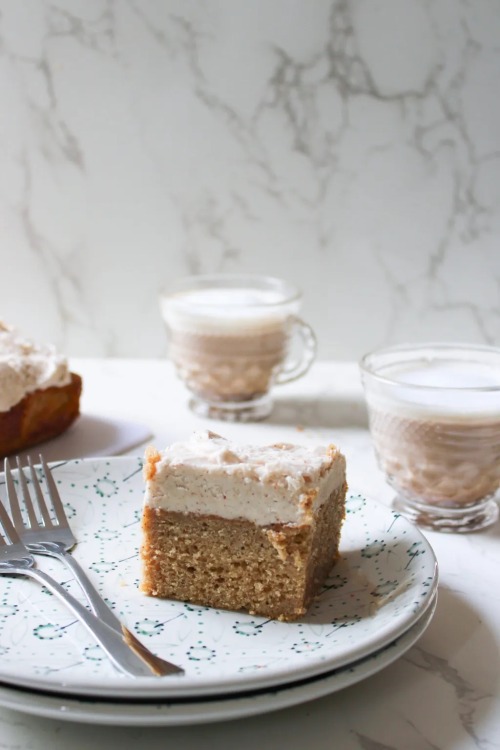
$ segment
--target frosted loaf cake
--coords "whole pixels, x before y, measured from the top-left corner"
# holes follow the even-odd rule
[[[187,442],[172,444],[161,454],[152,448],[147,451],[144,472],[146,485],[142,522],[142,570],[141,589],[148,595],[176,599],[213,607],[240,610],[282,620],[293,620],[303,615],[324,582],[337,557],[346,494],[345,459],[335,447],[307,447],[284,444],[265,446],[238,446],[209,431],[193,435]]]
[[[24,338],[14,329],[0,322],[0,457],[16,453],[58,435],[68,428],[79,415],[79,406],[82,383],[80,376],[69,371],[66,358],[55,351],[53,347],[38,345]]]

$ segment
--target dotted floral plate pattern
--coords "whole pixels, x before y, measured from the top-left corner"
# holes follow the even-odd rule
[[[220,695],[210,698],[151,701],[135,702],[129,699],[120,702],[108,700],[100,702],[96,699],[35,692],[0,685],[0,705],[29,714],[62,720],[114,726],[169,726],[190,725],[253,716],[297,705],[342,690],[374,675],[394,662],[410,649],[421,637],[431,622],[438,600],[436,594],[431,604],[416,624],[397,639],[381,649],[349,666],[328,672],[299,682],[253,692],[233,693],[228,696]]]
[[[52,465],[52,470],[78,542],[73,553],[87,569],[106,600],[124,622],[154,652],[185,667],[185,677],[131,679],[116,672],[98,646],[58,600],[30,579],[0,577],[0,680],[6,683],[68,694],[114,697],[187,697],[236,692],[280,685],[343,667],[386,646],[413,626],[431,604],[437,585],[437,566],[433,551],[419,530],[399,515],[360,495],[349,496],[341,546],[341,556],[319,597],[303,620],[295,623],[282,623],[237,612],[230,612],[144,596],[138,591],[139,573],[140,520],[143,492],[142,459],[124,457],[71,461]],[[83,602],[79,588],[59,561],[38,557],[37,564],[58,579]],[[3,476],[0,480],[0,494],[5,497]]]

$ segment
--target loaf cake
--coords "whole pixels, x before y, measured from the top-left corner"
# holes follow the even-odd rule
[[[56,352],[52,346],[41,346],[25,339],[14,329],[0,321],[0,456],[4,457],[24,450],[60,434],[68,428],[79,415],[82,380],[78,374],[70,372],[66,358]]]
[[[336,447],[306,447],[282,443],[266,446],[236,445],[209,431],[194,434],[187,442],[171,444],[162,454],[152,447],[147,450],[144,464],[145,490],[142,519],[141,590],[148,595],[179,600],[224,609],[239,610],[279,620],[294,620],[303,616],[322,586],[337,557],[342,523],[345,515],[345,459]]]

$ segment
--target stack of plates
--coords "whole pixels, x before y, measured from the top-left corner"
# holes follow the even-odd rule
[[[117,673],[99,648],[59,602],[33,581],[0,576],[0,705],[36,715],[103,724],[146,726],[191,724],[253,715],[297,704],[345,688],[377,672],[406,652],[426,630],[436,606],[437,568],[434,552],[419,531],[402,517],[360,495],[349,496],[339,560],[324,589],[306,617],[296,623],[283,623],[254,616],[145,597],[138,592],[140,523],[143,488],[140,459],[116,458],[64,462],[52,468],[79,544],[73,553],[92,575],[100,591],[131,630],[155,653],[186,668],[184,676],[132,679]],[[67,571],[57,561],[38,558],[39,566],[62,581]],[[68,580],[67,588],[82,601],[78,585]]]

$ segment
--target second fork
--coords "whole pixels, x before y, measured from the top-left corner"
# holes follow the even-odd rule
[[[32,485],[36,496],[36,502],[41,519],[40,521],[31,497],[20,459],[16,459],[19,481],[28,518],[29,525],[25,525],[17,498],[9,498],[11,516],[16,530],[26,547],[33,553],[57,558],[67,566],[81,587],[86,596],[92,611],[109,626],[121,631],[122,624],[101,596],[80,564],[70,553],[77,541],[70,527],[63,504],[50,470],[41,453],[40,458],[51,503],[57,520],[52,520],[34,467],[30,457],[28,457]]]
[[[28,517],[27,526],[24,521],[10,466],[9,460],[5,459],[4,467],[7,486],[7,493],[13,525],[22,542],[30,552],[58,558],[71,570],[86,596],[96,617],[107,626],[120,634],[129,648],[137,654],[149,667],[153,673],[158,675],[183,674],[183,669],[154,655],[120,621],[108,606],[94,586],[81,566],[68,552],[77,542],[70,528],[55,482],[45,461],[40,454],[41,462],[54,512],[57,520],[53,521],[45,502],[35,468],[29,458],[31,480],[36,496],[36,504],[42,519],[40,523],[29,489],[19,457],[17,459],[18,477]]]

